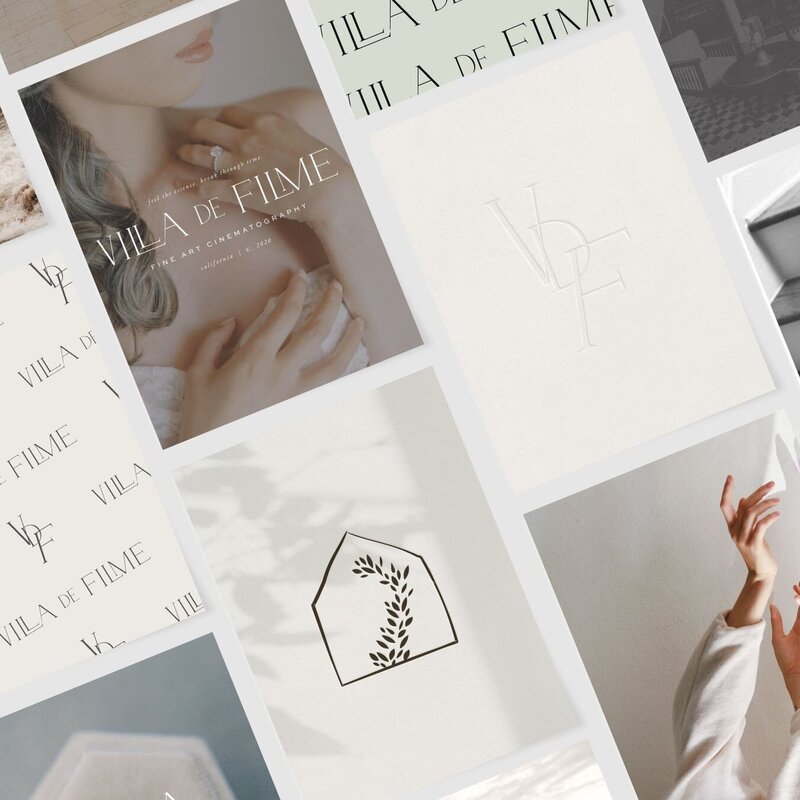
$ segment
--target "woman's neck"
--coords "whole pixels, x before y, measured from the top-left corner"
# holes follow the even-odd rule
[[[93,99],[76,91],[65,81],[57,79],[52,84],[53,98],[74,125],[87,131],[91,136],[95,147],[104,153],[121,173],[130,191],[136,196],[147,194],[155,185],[172,155],[163,109],[110,103]]]

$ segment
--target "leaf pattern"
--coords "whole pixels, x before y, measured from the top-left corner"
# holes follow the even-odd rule
[[[409,628],[413,620],[409,601],[414,589],[409,586],[410,565],[406,565],[403,569],[390,562],[385,566],[382,556],[375,559],[369,554],[357,558],[351,571],[365,580],[372,576],[382,585],[389,586],[392,598],[384,602],[387,617],[386,622],[380,629],[380,635],[376,640],[377,650],[368,654],[374,666],[383,669],[405,662],[410,658],[409,637]]]

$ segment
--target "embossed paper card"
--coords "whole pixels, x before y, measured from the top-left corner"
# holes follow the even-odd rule
[[[122,405],[72,281],[72,271],[59,257],[39,258],[0,277],[0,386],[4,415],[0,433],[0,692],[96,655],[197,613],[203,607]]]
[[[773,383],[633,38],[624,33],[374,134],[373,143],[397,205],[506,475],[515,492],[527,489],[769,391]]]

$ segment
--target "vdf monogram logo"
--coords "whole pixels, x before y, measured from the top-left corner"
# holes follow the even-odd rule
[[[48,264],[45,259],[41,259],[41,268],[32,262],[28,264],[40,278],[51,288],[59,290],[66,306],[70,301],[66,291],[67,287],[72,285],[71,281],[66,280],[67,269],[54,264]]]
[[[499,198],[483,203],[494,215],[505,232],[544,287],[554,294],[569,290],[574,294],[580,339],[579,352],[597,346],[591,337],[586,301],[591,295],[616,287],[626,292],[626,287],[621,273],[617,270],[615,279],[600,285],[588,286],[586,280],[594,248],[609,239],[621,236],[631,239],[626,226],[590,239],[577,225],[567,220],[554,218],[543,218],[540,213],[536,190],[538,183],[526,187],[531,197],[533,222],[520,232],[512,223],[500,205]]]

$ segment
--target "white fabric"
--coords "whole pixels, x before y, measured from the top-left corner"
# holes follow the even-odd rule
[[[745,725],[745,716],[753,696],[757,673],[760,646],[765,626],[764,622],[735,629],[726,624],[724,614],[719,614],[694,652],[676,693],[674,708],[674,733],[678,764],[676,784],[666,800],[797,800],[800,796],[800,712],[796,712],[791,721],[789,751],[781,771],[768,793],[751,778],[740,747]]]
[[[181,425],[181,412],[185,387],[185,372],[174,367],[133,365],[132,372],[152,422],[163,447],[168,447],[176,443]],[[306,321],[317,307],[333,276],[330,267],[325,266],[308,273],[308,287],[301,322]],[[320,358],[328,354],[336,347],[352,317],[346,307],[342,304],[330,333],[323,343]],[[351,374],[369,365],[369,356],[364,345],[360,344],[344,374]],[[261,315],[249,327],[241,337],[240,344],[244,344],[276,307],[277,298],[271,298]]]

